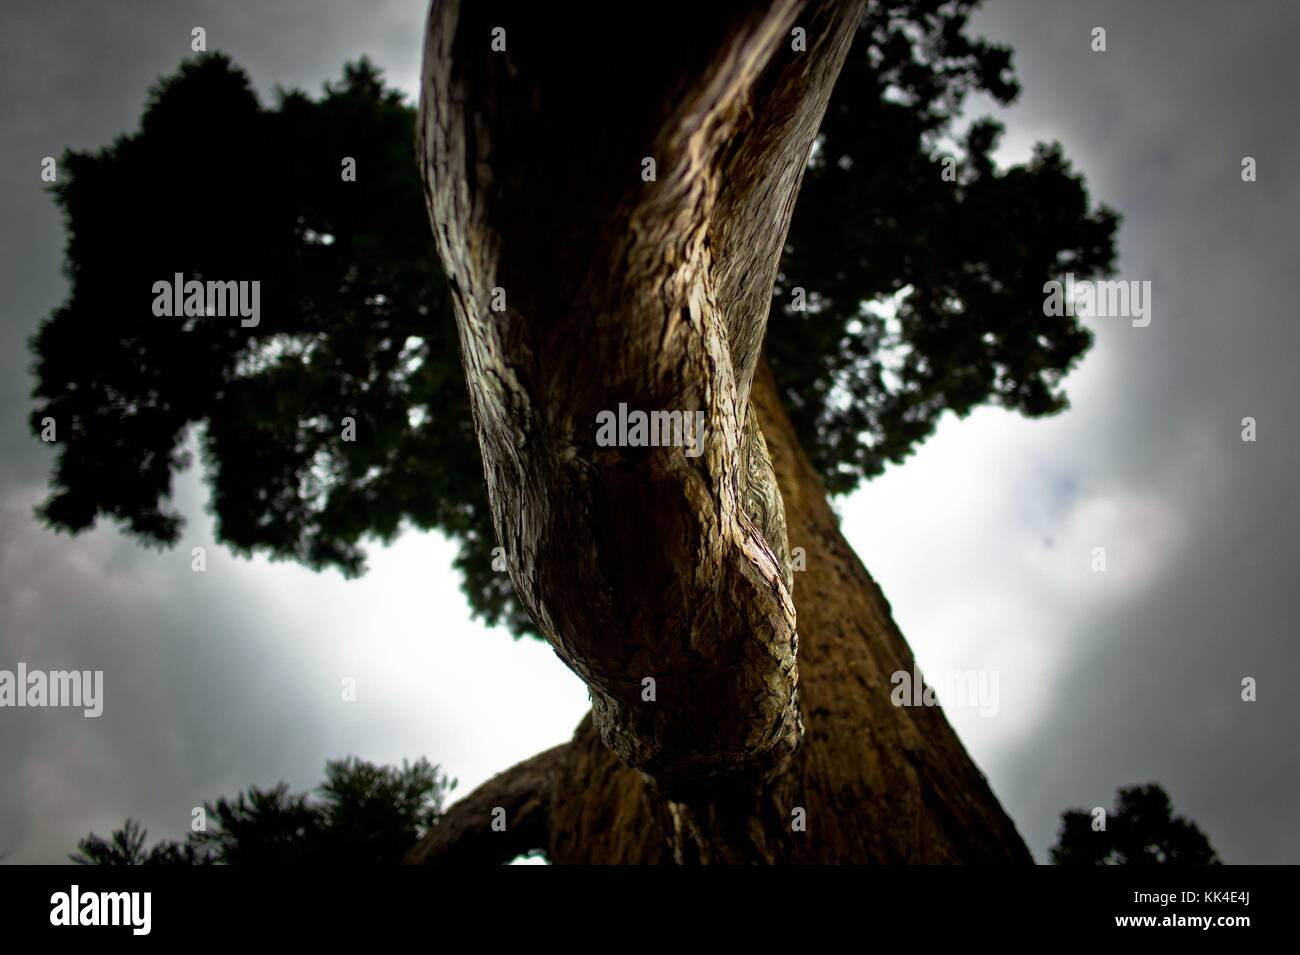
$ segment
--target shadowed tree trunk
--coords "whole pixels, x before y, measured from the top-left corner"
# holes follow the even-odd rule
[[[808,153],[861,11],[860,3],[775,1],[737,11],[719,3],[648,12],[635,24],[608,12],[565,16],[551,7],[434,3],[426,48],[419,141],[434,231],[453,294],[464,364],[496,527],[518,596],[559,656],[588,683],[594,708],[570,742],[503,773],[454,806],[412,855],[413,862],[504,861],[527,847],[545,848],[553,862],[824,862],[1031,861],[1024,845],[938,708],[892,706],[890,675],[913,663],[882,596],[841,535],[817,476],[795,437],[761,353],[773,282]],[[622,405],[634,410],[704,415],[703,439],[692,446],[608,446],[596,439],[599,416]],[[505,809],[506,834],[491,829],[495,808]],[[791,566],[791,547],[805,551],[806,571]],[[793,29],[805,30],[806,50],[791,43]]]

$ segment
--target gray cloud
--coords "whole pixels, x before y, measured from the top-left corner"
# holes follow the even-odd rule
[[[1058,4],[998,2],[977,23],[985,32],[1013,45],[1026,94],[1007,116],[1011,143],[1059,137],[1088,177],[1094,196],[1122,212],[1120,277],[1154,281],[1157,314],[1150,328],[1100,327],[1098,345],[1076,377],[1088,385],[1068,416],[1050,425],[1073,439],[1045,445],[1050,460],[1105,497],[1121,492],[1159,504],[1181,530],[1163,568],[1111,567],[1111,573],[1149,576],[1119,604],[1101,593],[1053,618],[1050,592],[1021,587],[1015,600],[1043,610],[1045,639],[1063,644],[1042,716],[1017,744],[985,766],[1039,858],[1054,839],[1058,813],[1067,806],[1110,805],[1116,787],[1153,780],[1164,783],[1178,809],[1200,822],[1230,862],[1294,862],[1300,859],[1300,834],[1292,807],[1300,770],[1296,704],[1288,689],[1300,675],[1295,636],[1300,600],[1289,577],[1300,561],[1295,482],[1300,381],[1293,370],[1300,334],[1295,317],[1298,186],[1297,84],[1288,62],[1300,12],[1291,4]],[[1240,680],[1249,675],[1260,680],[1259,703],[1240,702]],[[1092,26],[1107,27],[1108,53],[1092,53],[1087,43]],[[1248,415],[1260,422],[1259,443],[1242,443],[1240,421]],[[1262,172],[1255,184],[1240,181],[1240,161],[1250,154]],[[1090,574],[1084,553],[1073,565],[1079,576]],[[1000,473],[1006,462],[981,462]]]

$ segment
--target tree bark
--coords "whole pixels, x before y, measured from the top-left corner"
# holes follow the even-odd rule
[[[912,669],[911,656],[878,591],[843,539],[816,475],[798,446],[760,355],[775,274],[808,152],[862,8],[855,2],[690,5],[628,26],[617,13],[584,11],[559,24],[553,7],[448,3],[431,7],[423,83],[419,146],[435,236],[449,280],[495,526],[520,600],[557,653],[592,690],[593,714],[542,772],[518,768],[472,794],[460,818],[479,819],[492,793],[534,788],[520,804],[545,804],[545,848],[555,862],[1028,861],[1028,853],[939,710],[892,707],[890,673]],[[707,426],[693,456],[680,446],[609,446],[597,440],[599,416],[620,407],[703,416]],[[470,827],[439,827],[452,845],[470,837]],[[795,573],[789,547],[805,550],[808,570]],[[451,858],[427,839],[416,857]],[[806,30],[807,50],[791,49],[793,26]],[[808,829],[791,828],[800,808]]]
[[[594,722],[611,749],[677,795],[780,773],[798,744],[799,724],[796,627],[780,498],[748,398],[782,246],[810,147],[861,11],[857,2],[682,6],[633,24],[611,7],[563,13],[544,5],[465,5],[449,0],[431,7],[419,130],[422,167],[439,254],[449,281],[491,508],[516,593],[546,639],[592,691]],[[659,433],[650,448],[600,440],[602,415],[671,414],[692,425],[688,454],[685,428]],[[798,17],[807,32],[807,49],[791,49],[790,30]]]
[[[532,784],[548,805],[545,831],[526,825],[528,836],[511,844],[545,851],[553,863],[1032,863],[1028,849],[938,707],[895,707],[891,701],[891,674],[913,671],[914,657],[891,617],[889,605],[843,536],[816,472],[797,441],[766,365],[760,365],[752,395],[783,496],[790,543],[805,549],[807,570],[797,573],[794,590],[800,633],[800,687],[805,731],[788,771],[776,781],[719,792],[692,804],[668,801],[645,775],[627,767],[604,744],[589,715],[569,744],[546,752],[545,775],[530,773]],[[495,779],[452,808],[464,839],[487,838],[491,806],[502,804]],[[465,857],[421,846],[410,861],[439,863]],[[793,831],[793,810],[803,808],[807,831]],[[502,838],[488,858],[500,862]]]
[[[890,675],[913,670],[914,656],[892,619],[888,603],[843,536],[823,488],[782,407],[769,370],[763,364],[756,377],[753,396],[783,497],[790,544],[805,549],[807,570],[796,574],[794,597],[799,621],[800,693],[805,731],[789,770],[777,780],[689,804],[665,800],[641,774],[621,766],[586,719],[573,737],[553,798],[547,854],[554,863],[728,862],[767,863],[1032,863],[1026,846],[939,707],[894,707]],[[796,807],[804,809],[806,832],[792,831]]]

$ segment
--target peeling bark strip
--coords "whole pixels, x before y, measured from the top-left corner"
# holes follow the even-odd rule
[[[724,778],[768,778],[786,766],[800,735],[795,617],[781,497],[749,396],[779,258],[805,162],[861,10],[861,2],[660,5],[637,21],[612,5],[574,10],[548,5],[438,2],[431,9],[425,54],[419,140],[431,219],[456,308],[462,353],[497,533],[508,556],[515,589],[548,641],[592,691],[594,721],[609,748],[675,795]],[[705,413],[704,454],[690,459],[678,447],[600,448],[595,439],[597,415],[624,403],[636,408]],[[789,49],[795,23],[807,30],[807,52]],[[508,309],[489,309],[492,288],[504,289]],[[642,700],[642,680],[655,679],[656,700]],[[656,180],[642,180],[644,158],[654,159]]]

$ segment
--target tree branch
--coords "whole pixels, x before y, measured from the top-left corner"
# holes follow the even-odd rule
[[[810,146],[854,31],[862,3],[683,4],[631,23],[618,10],[590,8],[572,14],[541,4],[464,4],[448,0],[430,9],[419,133],[427,196],[440,256],[449,279],[494,522],[520,600],[562,659],[588,683],[601,738],[624,760],[678,795],[722,777],[768,777],[783,768],[799,739],[795,617],[780,496],[748,398],[779,257]],[[597,418],[622,406],[634,412],[678,412],[692,425],[703,414],[704,434],[695,439],[679,431],[672,446],[610,446],[597,440]],[[807,52],[790,49],[795,21],[807,32]]]
[[[433,828],[408,854],[404,861],[408,864],[502,864],[534,849],[547,849],[550,835],[550,810],[553,790],[569,754],[570,744],[565,743],[537,755],[495,776],[446,810]]]

